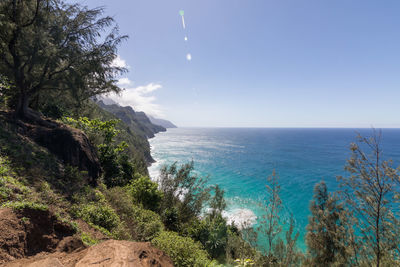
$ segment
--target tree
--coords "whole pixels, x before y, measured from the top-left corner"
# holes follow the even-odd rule
[[[270,185],[266,185],[269,195],[268,203],[265,208],[265,215],[263,215],[263,219],[260,226],[260,230],[265,236],[267,240],[267,256],[270,257],[272,256],[272,251],[275,238],[281,233],[282,227],[280,221],[280,215],[282,208],[282,202],[279,195],[280,191],[280,186],[278,182],[278,178],[276,174],[275,169],[272,174],[267,178]]]
[[[320,266],[324,265],[329,266],[336,264],[342,266],[348,266],[351,261],[351,257],[352,253],[351,249],[352,231],[353,230],[349,222],[347,213],[344,206],[339,202],[337,197],[329,194],[326,185],[323,181],[315,185],[313,199],[310,204],[311,217],[309,215],[309,223],[307,226],[307,231],[306,240],[308,251],[310,257],[308,265],[313,266]]]
[[[391,161],[382,160],[381,133],[374,130],[373,136],[368,138],[358,135],[358,142],[351,145],[352,157],[348,160],[345,170],[349,173],[348,177],[338,177],[342,188],[342,194],[349,206],[351,211],[358,223],[358,231],[362,238],[360,243],[361,251],[358,253],[363,256],[365,262],[373,263],[378,267],[382,265],[383,261],[387,262],[388,258],[394,261],[399,259],[400,256],[398,230],[400,227],[398,220],[394,214],[394,206],[397,200],[398,193],[398,185],[396,185],[400,180],[398,170],[393,168]],[[363,149],[367,149],[370,153],[365,153]]]
[[[134,200],[135,204],[141,204],[145,209],[149,209],[153,211],[158,211],[162,197],[162,193],[158,190],[158,186],[156,182],[151,181],[149,177],[145,176],[141,176],[130,183],[128,187],[130,194]]]
[[[174,223],[186,223],[200,215],[205,203],[209,200],[210,194],[210,188],[206,186],[207,178],[203,178],[193,174],[194,166],[194,162],[189,162],[191,163],[184,164],[178,168],[176,162],[170,166],[164,166],[161,170],[159,179],[160,189],[163,192],[164,196],[161,209],[164,214],[164,221],[170,221],[171,218],[176,218],[179,220]],[[167,225],[172,230],[177,225]]]
[[[2,108],[6,107],[5,94],[6,91],[9,90],[10,86],[7,80],[0,74],[0,104],[0,108]]]
[[[218,186],[220,185],[215,185],[214,188],[214,194],[212,198],[211,197],[210,205],[211,213],[210,215],[212,219],[218,215],[222,215],[222,213],[226,208],[226,202],[224,198],[224,195],[225,191]]]
[[[298,252],[296,244],[299,234],[300,233],[294,231],[294,221],[291,216],[289,228],[285,233],[286,237],[285,242],[281,237],[283,221],[281,221],[281,215],[283,207],[281,198],[279,196],[281,188],[279,184],[278,177],[275,171],[275,169],[268,178],[269,185],[266,185],[269,195],[268,203],[265,208],[265,212],[258,228],[259,233],[259,237],[264,236],[267,241],[265,255],[261,260],[263,266],[295,266],[300,264],[302,259],[302,254]]]
[[[84,131],[88,136],[91,143],[97,146],[97,150],[101,166],[105,175],[103,175],[104,182],[108,187],[121,186],[125,186],[132,180],[135,173],[134,165],[130,160],[126,152],[128,145],[125,141],[118,143],[116,142],[115,138],[121,131],[115,128],[120,121],[114,119],[106,121],[102,121],[98,119],[91,120],[86,117],[80,117],[78,120],[68,117],[63,118],[64,123],[71,125]]]
[[[40,93],[59,91],[65,95],[70,94],[80,101],[96,95],[112,91],[116,92],[120,90],[116,84],[115,76],[127,70],[111,63],[116,57],[116,48],[127,36],[120,36],[112,18],[108,17],[100,17],[103,12],[102,8],[89,9],[78,4],[69,4],[61,0],[2,0],[0,6],[0,73],[6,77],[12,85],[9,89],[4,91],[5,95],[11,98],[10,107],[15,110],[17,116],[34,121],[41,122],[38,114],[32,111],[29,106],[32,99]],[[109,26],[113,26],[112,30],[104,36],[102,34]]]
[[[273,253],[274,257],[273,261],[277,264],[270,264],[273,266],[299,266],[303,260],[304,256],[301,252],[298,251],[296,242],[299,236],[299,232],[295,232],[294,228],[295,226],[293,217],[291,215],[290,219],[289,228],[285,233],[285,241],[282,240],[282,238],[278,237],[277,240],[273,246]]]

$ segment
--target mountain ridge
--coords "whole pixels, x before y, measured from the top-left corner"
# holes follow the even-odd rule
[[[102,100],[96,102],[98,106],[114,115],[115,116],[120,119],[126,124],[133,130],[137,132],[141,135],[146,138],[150,138],[154,137],[154,134],[161,132],[165,132],[166,128],[162,126],[158,125],[152,123],[148,116],[143,112],[138,112],[134,110],[131,106],[121,106],[117,104],[113,104],[109,105],[105,104]]]

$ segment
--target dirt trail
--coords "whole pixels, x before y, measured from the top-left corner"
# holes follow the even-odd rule
[[[36,256],[9,262],[3,266],[8,267],[85,267],[89,266],[104,267],[172,267],[173,264],[169,257],[163,252],[151,246],[151,243],[145,243],[125,241],[115,240],[109,240],[92,247],[70,253],[58,252],[47,254],[40,254]]]
[[[82,267],[87,266],[104,267],[108,266],[117,267],[168,267],[173,266],[171,259],[163,252],[151,246],[149,243],[124,241],[116,240],[108,240],[94,246],[87,248],[69,225],[58,221],[54,215],[48,211],[29,209],[25,209],[21,211],[15,212],[11,209],[5,208],[0,210],[0,266],[13,267]]]

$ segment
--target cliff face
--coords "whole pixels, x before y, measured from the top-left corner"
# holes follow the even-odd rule
[[[148,118],[150,119],[151,123],[162,126],[162,127],[167,128],[176,128],[178,127],[171,122],[169,121],[168,120],[155,118],[149,115]]]
[[[155,133],[166,131],[166,128],[159,125],[153,124],[144,112],[136,112],[129,106],[123,107],[116,104],[108,105],[104,104],[102,100],[96,103],[103,109],[111,113],[121,120],[127,125],[131,128],[131,130],[147,138],[153,138]]]

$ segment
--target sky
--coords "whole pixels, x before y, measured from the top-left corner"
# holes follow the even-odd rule
[[[303,0],[87,0],[79,2],[90,7],[105,6],[105,15],[113,16],[119,26],[121,34],[129,35],[129,39],[119,46],[117,64],[127,66],[130,72],[120,77],[120,84],[125,90],[120,97],[110,96],[122,105],[130,105],[135,109],[169,120],[181,127],[378,127],[400,127],[399,105],[400,93],[400,0],[377,1],[367,0]],[[184,30],[179,10],[184,10],[185,28]],[[190,52],[191,60],[186,59]]]

